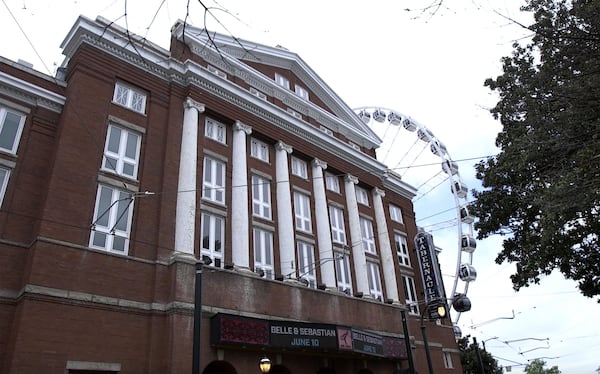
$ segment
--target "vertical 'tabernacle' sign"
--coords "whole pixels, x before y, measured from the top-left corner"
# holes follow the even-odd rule
[[[425,298],[427,304],[444,298],[444,293],[442,288],[442,284],[440,270],[435,252],[435,247],[433,243],[433,237],[428,233],[421,231],[415,236],[414,239],[419,261],[424,288]]]

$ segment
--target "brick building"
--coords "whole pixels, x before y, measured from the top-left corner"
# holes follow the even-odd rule
[[[420,331],[423,290],[413,239],[417,232],[411,199],[416,191],[387,169],[374,155],[380,140],[298,55],[278,46],[274,48],[201,30],[178,22],[173,26],[170,52],[101,19],[93,20],[78,18],[62,45],[66,59],[55,77],[45,76],[21,64],[0,59],[0,373],[188,373],[192,369],[195,310],[200,311],[199,360],[201,373],[258,373],[258,359],[267,356],[272,362],[271,373],[406,373],[411,360],[420,374],[428,369]],[[433,367],[438,374],[462,372],[451,321],[426,322]],[[209,263],[196,275],[197,258]]]

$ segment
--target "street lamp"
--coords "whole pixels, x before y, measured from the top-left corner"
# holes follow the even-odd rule
[[[202,271],[204,265],[209,265],[212,263],[212,259],[208,256],[202,254],[201,260],[196,262],[195,288],[194,307],[194,320],[193,343],[193,351],[192,374],[200,374],[200,361],[201,351],[200,353],[201,346],[200,342],[201,332],[202,298]]]
[[[271,362],[269,358],[265,357],[263,357],[259,362],[259,366],[261,373],[269,373],[269,372],[271,368]]]
[[[428,314],[428,319],[444,318],[446,315],[446,306],[443,300],[435,300],[426,305],[421,314],[421,329],[424,345],[428,367],[429,374],[433,374],[433,369],[432,364],[426,332],[425,319],[425,314]]]

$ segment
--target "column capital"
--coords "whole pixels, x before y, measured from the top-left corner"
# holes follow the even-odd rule
[[[205,105],[196,101],[189,97],[187,97],[184,102],[184,108],[187,109],[195,108],[199,113],[203,113],[205,110]]]
[[[233,128],[238,131],[242,131],[246,133],[246,135],[250,135],[252,132],[252,127],[246,125],[240,121],[238,120],[236,120],[236,121]]]
[[[376,196],[384,197],[385,195],[385,191],[379,188],[375,187],[373,190],[373,195]]]
[[[316,158],[312,160],[312,166],[320,167],[320,168],[324,170],[327,169],[328,164],[324,161],[321,160],[317,158]]]
[[[290,154],[292,153],[293,149],[292,147],[282,142],[279,142],[275,144],[275,147],[277,151],[281,151],[282,150]]]
[[[358,184],[358,178],[355,176],[350,174],[346,174],[344,178],[345,181],[350,183],[357,184]]]

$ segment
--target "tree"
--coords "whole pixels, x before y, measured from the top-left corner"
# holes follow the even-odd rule
[[[525,367],[524,372],[527,374],[560,374],[561,372],[556,365],[548,369],[544,367],[546,363],[544,360],[536,359],[532,361]]]
[[[502,58],[503,74],[494,79],[487,79],[484,84],[499,94],[499,101],[491,111],[495,118],[500,120],[503,128],[495,140],[501,152],[476,164],[477,178],[482,181],[483,191],[473,191],[475,199],[471,210],[479,219],[476,225],[479,239],[498,234],[505,236],[502,249],[496,259],[496,263],[517,262],[517,271],[511,277],[514,290],[539,282],[541,277],[557,269],[567,278],[575,280],[584,296],[592,297],[600,295],[600,251],[598,234],[600,230],[600,104],[600,0],[528,0],[522,10],[534,12],[535,22],[527,28],[533,32],[531,40],[525,47],[515,42],[512,56]]]
[[[461,362],[464,374],[480,374],[480,367],[479,360],[477,356],[477,351],[478,349],[483,365],[485,374],[502,374],[502,367],[499,367],[497,362],[490,353],[483,349],[479,348],[479,346],[474,343],[469,343],[470,336],[466,336],[458,340],[459,348],[461,352]]]

